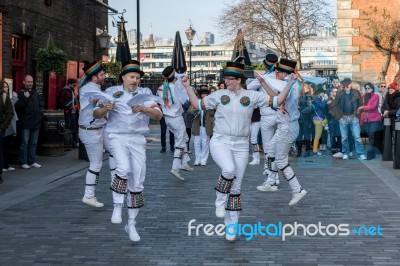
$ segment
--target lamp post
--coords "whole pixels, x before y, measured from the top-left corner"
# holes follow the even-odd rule
[[[100,49],[103,50],[107,49],[108,48],[111,37],[108,33],[107,28],[105,27],[102,33],[98,35],[98,37],[100,45]]]
[[[190,24],[190,26],[186,31],[185,29],[185,34],[186,36],[189,41],[189,65],[190,79],[191,77],[192,72],[191,69],[192,64],[191,55],[191,41],[192,41],[194,37],[196,32],[191,26]]]

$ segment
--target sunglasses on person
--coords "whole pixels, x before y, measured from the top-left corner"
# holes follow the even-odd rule
[[[385,88],[387,86],[385,85],[380,85],[381,88]]]

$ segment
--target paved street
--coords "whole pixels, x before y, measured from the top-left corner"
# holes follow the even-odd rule
[[[4,174],[4,182],[0,187],[0,265],[81,265],[85,264],[108,265],[286,265],[400,265],[400,170],[393,170],[391,162],[381,162],[379,158],[372,161],[347,160],[334,160],[329,156],[321,158],[291,158],[291,163],[303,187],[309,194],[296,206],[288,206],[291,196],[287,183],[282,179],[279,191],[270,193],[256,191],[256,187],[263,182],[262,166],[248,166],[242,187],[242,212],[239,220],[240,224],[292,224],[297,223],[307,226],[321,222],[322,226],[348,224],[349,235],[304,236],[300,228],[298,236],[286,236],[285,242],[280,236],[265,236],[257,235],[247,242],[245,235],[239,236],[233,243],[225,241],[225,236],[212,235],[208,237],[200,227],[198,237],[194,228],[188,237],[188,222],[195,219],[191,226],[223,223],[222,219],[216,218],[214,213],[215,185],[220,172],[210,156],[207,167],[196,166],[195,172],[183,172],[186,181],[179,181],[169,173],[173,156],[171,151],[160,155],[159,127],[152,125],[152,131],[148,138],[147,176],[145,183],[145,206],[139,210],[137,229],[142,241],[133,245],[123,228],[127,218],[126,208],[123,213],[123,224],[111,224],[112,203],[107,156],[105,159],[97,192],[97,198],[106,205],[102,208],[92,208],[82,203],[86,162],[77,160],[77,150],[68,151],[65,156],[51,158],[39,157],[38,162],[44,165],[42,169],[20,170]],[[365,230],[360,230],[360,236],[352,231],[364,225],[368,227],[376,226],[383,235],[365,236]],[[331,226],[329,231],[333,234],[337,226]],[[377,230],[370,229],[369,234],[377,234]],[[310,227],[310,234],[315,233],[314,229]]]

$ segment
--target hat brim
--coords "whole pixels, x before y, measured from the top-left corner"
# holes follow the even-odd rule
[[[274,69],[280,72],[285,72],[283,73],[291,74],[295,72],[292,70],[288,70],[290,69],[283,68],[278,65],[278,66]]]
[[[224,76],[231,76],[233,77],[245,79],[246,78],[243,72],[243,75],[242,73],[238,73],[230,71],[224,71]]]

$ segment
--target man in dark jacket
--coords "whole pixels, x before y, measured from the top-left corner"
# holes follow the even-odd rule
[[[3,183],[2,175],[3,167],[3,142],[5,133],[12,120],[14,113],[12,103],[9,97],[6,92],[5,93],[1,87],[0,94],[0,111],[1,109],[0,116],[0,184]],[[3,84],[0,83],[2,86]]]
[[[361,96],[360,92],[352,87],[352,82],[350,78],[346,78],[341,82],[344,90],[337,92],[335,100],[334,98],[334,103],[330,110],[333,117],[339,121],[341,136],[343,159],[345,160],[349,159],[349,133],[354,137],[355,143],[355,148],[360,160],[365,160],[364,149],[361,139],[360,134],[360,125],[357,111],[361,104]],[[350,128],[351,134],[349,131]]]
[[[19,119],[19,124],[21,131],[20,163],[22,169],[28,169],[32,167],[40,169],[41,165],[37,163],[35,159],[37,142],[42,119],[42,110],[39,95],[33,87],[33,79],[31,75],[26,75],[23,82],[24,86],[21,90],[18,91],[18,99],[14,106]]]

